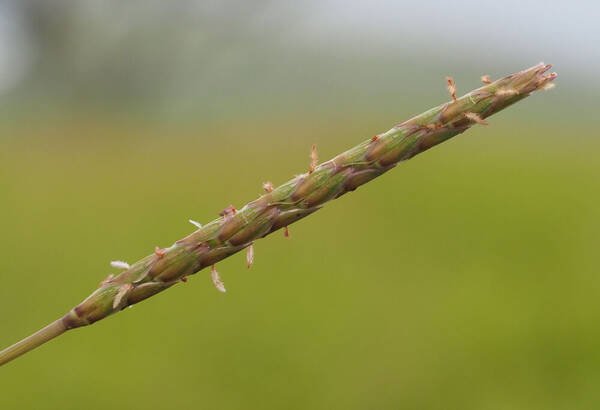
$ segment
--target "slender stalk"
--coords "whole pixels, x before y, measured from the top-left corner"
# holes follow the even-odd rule
[[[0,365],[9,361],[70,329],[91,324],[123,309],[150,297],[180,282],[185,282],[189,276],[211,265],[211,279],[218,290],[225,292],[225,287],[214,265],[221,260],[247,248],[247,264],[249,268],[254,258],[253,242],[282,228],[288,237],[288,226],[322,208],[325,203],[346,194],[395,167],[398,163],[414,156],[465,131],[475,124],[487,125],[485,118],[528,96],[534,91],[550,87],[557,74],[543,74],[552,66],[541,64],[492,82],[487,75],[481,78],[484,86],[458,98],[456,96],[456,86],[451,78],[446,79],[452,100],[430,110],[369,139],[328,161],[319,165],[316,147],[312,146],[309,170],[276,188],[270,183],[264,183],[265,194],[238,210],[230,206],[220,213],[219,218],[203,226],[194,221],[190,221],[199,229],[165,249],[156,247],[154,253],[131,265],[121,261],[113,261],[111,266],[126,269],[116,277],[108,276],[91,295],[62,318],[29,337],[0,353]]]
[[[67,329],[63,320],[62,319],[58,319],[35,333],[0,352],[0,366],[32,350],[50,340],[64,333]]]

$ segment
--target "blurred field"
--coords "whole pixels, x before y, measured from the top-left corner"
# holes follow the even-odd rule
[[[579,137],[590,129],[550,128],[542,116],[526,122],[517,114],[536,110],[554,95],[546,94],[525,101],[493,118],[491,127],[479,127],[412,160],[291,227],[291,239],[276,235],[256,243],[256,265],[248,272],[242,254],[218,264],[229,293],[216,293],[205,270],[173,289],[95,325],[68,333],[0,370],[0,408],[104,409],[108,408],[321,409],[409,408],[430,409],[565,409],[598,407],[599,356],[597,250],[600,221],[600,170],[597,141]],[[375,115],[328,124],[264,119],[210,128],[203,125],[159,128],[91,118],[53,123],[34,121],[7,128],[0,157],[0,186],[5,195],[0,204],[0,237],[2,329],[0,343],[4,347],[59,316],[89,294],[111,270],[107,262],[116,259],[135,260],[151,252],[155,243],[165,247],[192,230],[189,217],[206,223],[228,204],[240,206],[257,196],[264,179],[279,183],[307,167],[309,144],[317,142],[324,160],[415,112],[401,111],[385,123]]]

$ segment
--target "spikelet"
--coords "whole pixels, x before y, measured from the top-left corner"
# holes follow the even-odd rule
[[[113,309],[116,309],[120,304],[123,298],[132,287],[133,285],[130,283],[125,283],[119,287],[119,289],[114,299],[113,304]]]
[[[109,274],[101,283],[100,281],[99,287],[102,287],[107,284],[114,278],[114,274]]]

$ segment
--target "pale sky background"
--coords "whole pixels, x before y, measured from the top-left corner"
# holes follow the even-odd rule
[[[337,43],[345,46],[364,45],[361,50],[370,48],[376,52],[393,45],[417,49],[421,47],[451,57],[469,49],[486,59],[525,57],[560,61],[561,66],[572,71],[583,71],[589,75],[597,73],[600,66],[600,52],[597,45],[600,40],[600,1],[542,1],[520,0],[486,1],[434,1],[430,0],[408,1],[378,1],[370,2],[351,0],[326,0],[312,7],[308,17],[300,30],[304,33],[314,33],[309,40],[314,44],[326,35],[327,40],[324,45],[331,46]],[[534,49],[538,56],[531,56]]]
[[[211,1],[27,0],[0,0],[0,95],[25,89],[46,90],[43,94],[63,93],[66,86],[78,91],[97,88],[136,95],[161,91],[159,100],[196,95],[219,79],[233,85],[238,79],[256,77],[255,83],[285,84],[291,71],[302,69],[307,78],[339,72],[339,83],[357,78],[360,65],[375,67],[396,64],[400,72],[430,70],[439,75],[470,70],[498,75],[522,69],[543,61],[552,63],[561,76],[560,83],[572,84],[567,88],[595,95],[600,88],[595,78],[600,70],[600,23],[600,1],[537,1],[527,0],[481,1],[376,1],[334,0],[293,2],[257,1]],[[242,87],[251,87],[251,81],[244,81]],[[383,76],[375,72],[373,82]]]

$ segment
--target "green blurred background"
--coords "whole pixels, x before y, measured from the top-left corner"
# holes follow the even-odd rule
[[[88,328],[70,332],[0,369],[0,409],[9,409],[505,409],[591,409],[600,406],[600,356],[598,250],[600,226],[600,164],[598,160],[599,34],[594,21],[600,9],[594,2],[432,2],[307,1],[296,4],[276,2],[44,1],[0,1],[0,347],[5,347],[55,319],[86,297],[109,272],[109,260],[137,261],[157,245],[168,246],[193,230],[187,219],[209,222],[229,203],[239,207],[258,196],[265,179],[279,184],[307,168],[309,147],[315,142],[325,160],[370,136],[448,99],[443,77],[453,75],[460,94],[478,86],[482,73],[496,78],[546,60],[559,72],[556,90],[538,94],[491,118],[489,127],[478,127],[412,160],[291,227],[291,239],[277,234],[256,243],[256,264],[248,271],[242,254],[218,263],[229,292],[221,294],[213,288],[206,271],[158,296]]]

